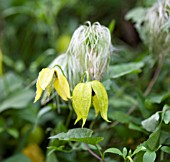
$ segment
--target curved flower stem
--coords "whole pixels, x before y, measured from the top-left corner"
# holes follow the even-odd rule
[[[63,70],[60,65],[56,65],[53,67],[56,67],[57,66],[65,77],[66,77]]]
[[[89,82],[90,81],[90,77],[88,71],[85,71],[82,76],[81,78],[81,82],[85,82],[83,81],[86,79],[86,82]],[[85,78],[85,77],[86,77],[86,78]]]
[[[103,159],[97,155],[97,154],[92,151],[88,145],[89,144],[84,144],[91,155],[92,155],[97,159],[103,162],[106,162],[104,161],[103,160]]]

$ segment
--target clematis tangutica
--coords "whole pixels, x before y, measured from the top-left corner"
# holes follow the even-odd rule
[[[70,97],[70,90],[68,82],[66,78],[61,72],[62,71],[55,68],[43,68],[40,72],[37,81],[36,85],[37,91],[36,89],[36,94],[34,102],[35,102],[40,99],[40,98],[44,89],[49,97],[53,88],[54,87],[58,94],[62,99],[67,101]]]
[[[83,127],[85,123],[88,116],[89,110],[91,106],[91,104],[92,102],[94,109],[95,107],[96,117],[100,111],[101,116],[105,121],[109,122],[109,121],[107,117],[108,107],[108,96],[103,84],[96,80],[92,80],[94,81],[83,83],[81,83],[77,84],[73,91],[72,102],[74,111],[75,111],[77,115],[77,120],[76,118],[75,124],[80,120],[82,119],[83,120],[82,127]]]

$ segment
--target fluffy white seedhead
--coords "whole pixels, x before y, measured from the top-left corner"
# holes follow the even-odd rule
[[[95,79],[100,80],[104,71],[105,71],[109,60],[111,48],[112,47],[111,43],[111,39],[110,32],[107,27],[101,25],[97,22],[91,25],[92,24],[88,21],[85,25],[81,25],[74,33],[67,51],[67,54],[70,55],[71,63],[72,73],[78,75],[76,74],[82,75],[87,70],[90,75],[91,79]]]
[[[158,0],[152,7],[145,10],[144,9],[145,15],[143,18],[143,21],[140,21],[140,24],[136,24],[139,26],[137,26],[140,31],[141,36],[146,45],[148,45],[150,50],[153,54],[167,54],[170,49],[169,45],[170,41],[170,0]]]

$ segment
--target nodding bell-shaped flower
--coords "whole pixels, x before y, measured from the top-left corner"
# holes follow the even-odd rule
[[[107,119],[108,105],[108,96],[103,84],[96,80],[92,80],[94,81],[83,83],[81,83],[77,84],[73,91],[72,102],[73,108],[77,115],[77,120],[76,118],[75,124],[80,120],[82,119],[83,120],[82,127],[83,127],[85,123],[88,116],[89,110],[91,106],[91,102],[92,103],[96,113],[96,117],[100,111],[101,116],[105,121],[109,122],[108,117]]]
[[[68,82],[64,75],[62,74],[61,70],[59,70],[55,68],[43,68],[40,72],[37,81],[36,85],[37,91],[36,89],[36,94],[34,102],[35,102],[40,99],[40,98],[44,89],[49,97],[53,88],[54,87],[58,94],[62,99],[67,101],[70,97],[70,90]]]

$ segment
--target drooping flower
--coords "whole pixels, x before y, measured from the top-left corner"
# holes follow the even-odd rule
[[[70,90],[68,82],[64,75],[61,72],[61,71],[55,68],[45,68],[41,70],[38,77],[36,85],[37,91],[36,89],[36,94],[34,102],[35,102],[41,98],[42,93],[44,89],[49,97],[53,88],[54,87],[58,94],[62,99],[67,101],[70,97]]]
[[[94,80],[90,82],[82,83],[77,84],[73,91],[72,102],[73,107],[77,115],[77,120],[76,118],[75,124],[80,120],[82,119],[83,120],[82,127],[83,127],[85,123],[88,116],[89,110],[91,106],[91,104],[92,102],[94,109],[95,107],[96,117],[100,111],[101,116],[105,121],[109,122],[108,117],[107,119],[108,105],[108,98],[107,93],[103,85],[99,81],[95,80]]]

